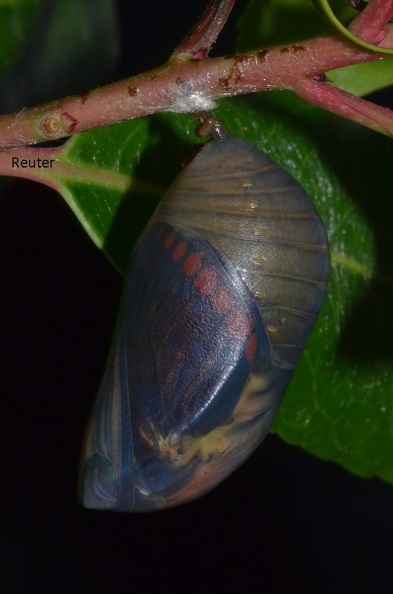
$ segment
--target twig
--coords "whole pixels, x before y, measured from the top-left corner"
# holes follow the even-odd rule
[[[187,36],[179,45],[174,52],[174,55],[185,54],[194,59],[202,59],[206,58],[227,20],[236,0],[212,0],[206,9],[200,20],[197,24]]]
[[[374,0],[366,5],[362,11],[353,21],[348,29],[355,35],[368,43],[381,45],[383,47],[391,47],[384,45],[384,39],[387,33],[386,25],[393,17],[393,0]]]
[[[191,113],[214,110],[216,99],[272,89],[290,89],[308,101],[385,134],[393,134],[393,112],[353,96],[323,82],[323,72],[333,69],[388,57],[362,48],[349,41],[334,37],[327,37],[287,46],[276,47],[223,58],[203,59],[214,42],[233,5],[235,0],[213,0],[199,23],[181,44],[168,62],[155,70],[94,90],[79,96],[69,97],[0,117],[0,149],[25,146],[65,137],[91,129],[163,111],[183,113]],[[353,32],[375,42],[383,32],[384,47],[393,47],[393,36],[386,23],[393,13],[393,0],[370,0],[368,6],[353,21]]]

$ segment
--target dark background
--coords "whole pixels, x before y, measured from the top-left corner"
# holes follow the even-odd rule
[[[318,460],[271,435],[245,465],[209,495],[193,503],[164,512],[143,515],[104,513],[84,510],[76,501],[76,482],[79,451],[87,415],[97,388],[113,329],[122,280],[94,246],[59,195],[34,183],[18,181],[2,196],[0,221],[1,285],[0,297],[2,360],[0,411],[2,449],[0,510],[0,593],[181,592],[348,593],[393,592],[393,489],[380,481],[358,479],[335,465]],[[170,0],[166,9],[163,2],[145,1],[141,3],[119,2],[123,50],[114,79],[153,67],[165,60],[202,11],[204,1],[193,2],[183,15],[185,1]],[[230,52],[235,33],[232,19],[215,53]],[[237,13],[246,3],[239,2]]]

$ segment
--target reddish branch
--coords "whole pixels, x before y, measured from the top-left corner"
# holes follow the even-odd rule
[[[175,50],[174,55],[184,53],[195,59],[201,59],[206,58],[227,20],[236,0],[213,0],[207,7],[199,22],[179,45]]]
[[[164,111],[191,113],[213,109],[215,100],[220,98],[273,89],[289,89],[310,102],[383,133],[393,135],[393,112],[346,93],[324,82],[323,73],[331,69],[385,58],[388,56],[363,49],[344,39],[332,37],[321,38],[285,47],[279,47],[222,58],[204,59],[232,9],[235,0],[213,0],[198,25],[181,44],[168,62],[155,70],[83,94],[0,117],[0,147],[4,149],[57,139],[98,127]],[[357,16],[351,27],[353,33],[369,42],[376,43],[382,40],[384,47],[393,47],[393,38],[388,22],[393,15],[393,0],[371,0],[364,11]]]
[[[353,34],[366,42],[384,47],[392,47],[384,44],[385,38],[389,30],[386,25],[393,17],[393,0],[374,0],[366,5],[363,11],[354,19],[349,28]]]

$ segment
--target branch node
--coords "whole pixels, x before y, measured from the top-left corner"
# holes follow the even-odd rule
[[[55,139],[63,137],[72,133],[78,123],[78,121],[66,112],[52,112],[46,115],[40,122],[39,127],[44,136],[49,139]]]

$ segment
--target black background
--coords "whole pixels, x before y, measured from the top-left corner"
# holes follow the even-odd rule
[[[76,481],[79,450],[86,420],[98,384],[112,332],[122,280],[91,242],[58,194],[31,182],[17,181],[1,200],[0,241],[2,289],[0,295],[2,362],[0,412],[2,447],[0,511],[0,591],[6,593],[174,592],[357,593],[393,592],[393,488],[377,480],[361,480],[330,463],[322,462],[271,435],[245,465],[209,495],[186,506],[153,514],[114,514],[83,510],[76,501]],[[147,1],[119,3],[124,51],[114,79],[153,67],[164,61],[201,12],[204,1],[194,2],[185,10],[182,0],[169,0],[167,9],[162,2]],[[215,53],[229,52],[234,36],[233,18]],[[246,3],[239,1],[238,12]]]

